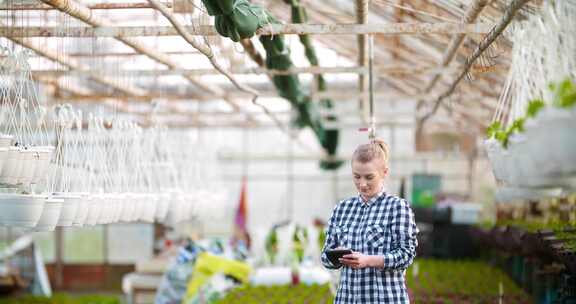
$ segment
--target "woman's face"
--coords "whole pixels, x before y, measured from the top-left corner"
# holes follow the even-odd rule
[[[380,161],[376,160],[372,160],[366,163],[354,160],[352,163],[352,170],[354,183],[357,189],[364,199],[368,200],[377,195],[382,188],[386,174],[387,176],[388,169],[384,167]]]

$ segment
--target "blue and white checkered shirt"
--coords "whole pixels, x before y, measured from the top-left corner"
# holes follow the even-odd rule
[[[335,302],[339,304],[360,303],[364,304],[377,303],[409,303],[408,293],[405,284],[405,270],[413,261],[417,244],[416,238],[418,231],[415,222],[413,213],[407,201],[396,196],[388,195],[382,190],[377,196],[365,202],[360,195],[340,202],[333,211],[328,223],[327,236],[322,253],[322,262],[328,269],[338,269],[327,258],[324,250],[340,247],[348,248],[364,254],[382,256],[384,260],[384,268],[373,268],[353,269],[349,267],[343,267]]]

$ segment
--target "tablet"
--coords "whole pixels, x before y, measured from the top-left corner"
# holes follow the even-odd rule
[[[352,254],[352,250],[348,249],[329,249],[325,251],[325,252],[329,261],[335,266],[340,266],[341,264],[342,263],[338,260],[343,256],[348,254]]]

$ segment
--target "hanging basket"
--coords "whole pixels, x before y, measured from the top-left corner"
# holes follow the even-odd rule
[[[53,146],[40,146],[33,149],[36,153],[36,157],[35,159],[36,163],[34,167],[35,168],[31,182],[37,184],[43,179],[46,178],[50,165],[51,160],[55,149]]]
[[[47,198],[45,202],[44,208],[41,216],[37,224],[34,228],[35,231],[53,231],[57,225],[60,217],[64,202],[64,200],[62,199],[51,198]]]
[[[159,195],[159,199],[157,205],[156,213],[155,216],[155,220],[158,222],[163,222],[167,216],[168,212],[169,212],[170,202],[170,198],[171,198],[170,194],[166,193],[163,193]]]
[[[495,178],[508,186],[514,188],[542,188],[546,190],[550,188],[576,188],[576,133],[572,130],[576,130],[576,112],[573,108],[568,110],[549,107],[541,111],[535,119],[527,121],[525,133],[510,136],[508,146],[505,150],[500,143],[494,139],[489,139],[484,142],[488,157],[491,162]]]
[[[152,194],[147,194],[141,203],[143,208],[141,215],[139,219],[142,221],[147,222],[154,222],[157,206],[158,202],[158,198],[156,195]]]
[[[134,202],[136,199],[136,194],[134,193],[127,193],[125,197],[122,207],[122,209],[120,219],[123,222],[131,222],[133,218],[133,216],[135,212],[135,207]]]
[[[35,226],[39,220],[42,214],[45,202],[45,197],[34,195],[26,195],[7,193],[0,193],[0,225],[6,226],[31,228]]]
[[[39,154],[32,148],[25,148],[20,150],[20,163],[21,161],[20,170],[18,175],[17,183],[21,184],[28,185],[32,182],[36,168],[37,162],[39,158]]]
[[[11,135],[4,134],[0,134],[0,148],[5,148],[11,146],[13,141],[13,136]]]
[[[112,197],[113,205],[112,222],[115,223],[119,222],[122,214],[123,203],[125,200],[125,195],[123,194],[115,194],[113,198]]]
[[[81,197],[72,193],[64,192],[54,193],[54,198],[64,200],[60,217],[57,226],[63,227],[67,227],[72,226],[74,220],[78,211],[78,207],[80,203]]]
[[[81,197],[80,198],[78,205],[78,209],[75,217],[72,224],[73,226],[78,227],[84,226],[87,220],[90,210],[92,203],[92,197],[89,193],[85,192],[82,192],[77,194]]]
[[[22,163],[20,161],[20,147],[10,147],[5,158],[4,165],[0,174],[0,183],[14,185],[17,183],[20,173]]]
[[[93,226],[97,224],[102,212],[102,201],[103,199],[101,194],[95,194],[97,195],[92,195],[91,200],[90,207],[85,224],[91,226]]]
[[[9,152],[9,148],[7,147],[0,147],[0,176],[2,175],[2,171],[8,157]]]

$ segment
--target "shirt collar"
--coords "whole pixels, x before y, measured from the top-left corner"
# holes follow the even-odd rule
[[[384,195],[385,195],[385,189],[383,186],[382,188],[377,195],[366,201],[361,195],[362,194],[358,193],[358,200],[362,203],[364,203],[368,205],[371,205]]]

